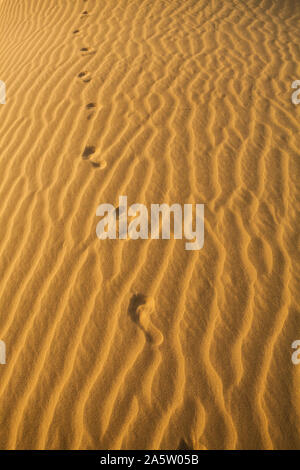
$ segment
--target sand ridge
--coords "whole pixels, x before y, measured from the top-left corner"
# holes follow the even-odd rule
[[[291,83],[300,77],[300,8],[294,0],[212,0],[101,0],[35,0],[0,0],[0,78],[7,86],[7,103],[0,106],[0,337],[7,345],[7,365],[0,365],[0,449],[299,449],[299,368],[291,363],[291,345],[300,335],[299,214],[299,155],[300,108],[291,104]],[[127,194],[129,203],[205,203],[205,245],[201,251],[187,252],[179,240],[98,240],[96,236],[96,207],[103,202],[117,205],[119,196]]]

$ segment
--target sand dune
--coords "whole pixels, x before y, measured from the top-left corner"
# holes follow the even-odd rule
[[[7,348],[7,365],[0,365],[0,449],[295,449],[300,447],[299,368],[291,363],[291,343],[300,337],[299,202],[300,153],[299,149],[300,109],[291,103],[291,83],[300,77],[300,7],[295,0],[101,0],[20,0],[0,0],[0,78],[7,86],[7,103],[0,106],[0,335]],[[201,251],[185,251],[181,240],[99,240],[96,235],[96,207],[103,202],[116,205],[121,194],[131,203],[205,203],[205,245]]]

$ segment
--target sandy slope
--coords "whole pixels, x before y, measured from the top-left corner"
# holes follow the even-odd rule
[[[0,365],[0,449],[191,448],[197,449],[240,448],[300,448],[299,368],[291,363],[291,342],[300,338],[299,290],[300,108],[291,104],[291,82],[300,78],[300,4],[291,0],[0,0],[0,78],[7,84],[7,104],[0,107],[0,338],[7,343],[7,366]],[[186,252],[181,241],[99,241],[96,236],[96,207],[107,201],[117,206],[119,195],[128,195],[129,203],[206,203],[206,237],[203,251]]]

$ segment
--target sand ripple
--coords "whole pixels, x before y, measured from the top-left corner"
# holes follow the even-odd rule
[[[0,366],[0,449],[172,449],[181,448],[204,449],[297,449],[300,445],[299,369],[292,364],[290,344],[300,336],[299,294],[300,290],[299,245],[300,108],[291,104],[291,83],[300,77],[300,6],[293,0],[220,0],[102,0],[73,1],[67,0],[0,0],[0,77],[7,85],[7,105],[0,105],[0,336],[7,344],[7,365]],[[96,236],[96,207],[102,202],[117,204],[119,196],[127,194],[129,202],[206,203],[206,242],[201,252],[187,252],[180,241],[99,241]]]

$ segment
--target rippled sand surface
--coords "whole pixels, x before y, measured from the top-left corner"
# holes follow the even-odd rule
[[[300,368],[291,363],[291,343],[300,337],[300,235],[300,149],[300,108],[291,103],[291,83],[300,77],[300,4],[295,0],[86,0],[0,0],[0,77],[7,85],[7,103],[0,106],[0,337],[7,345],[7,365],[0,365],[0,449],[295,449],[300,447]],[[118,204],[119,195],[128,195],[128,203],[205,203],[205,244],[201,251],[185,251],[184,240],[99,240],[96,235],[96,209],[100,203]]]

